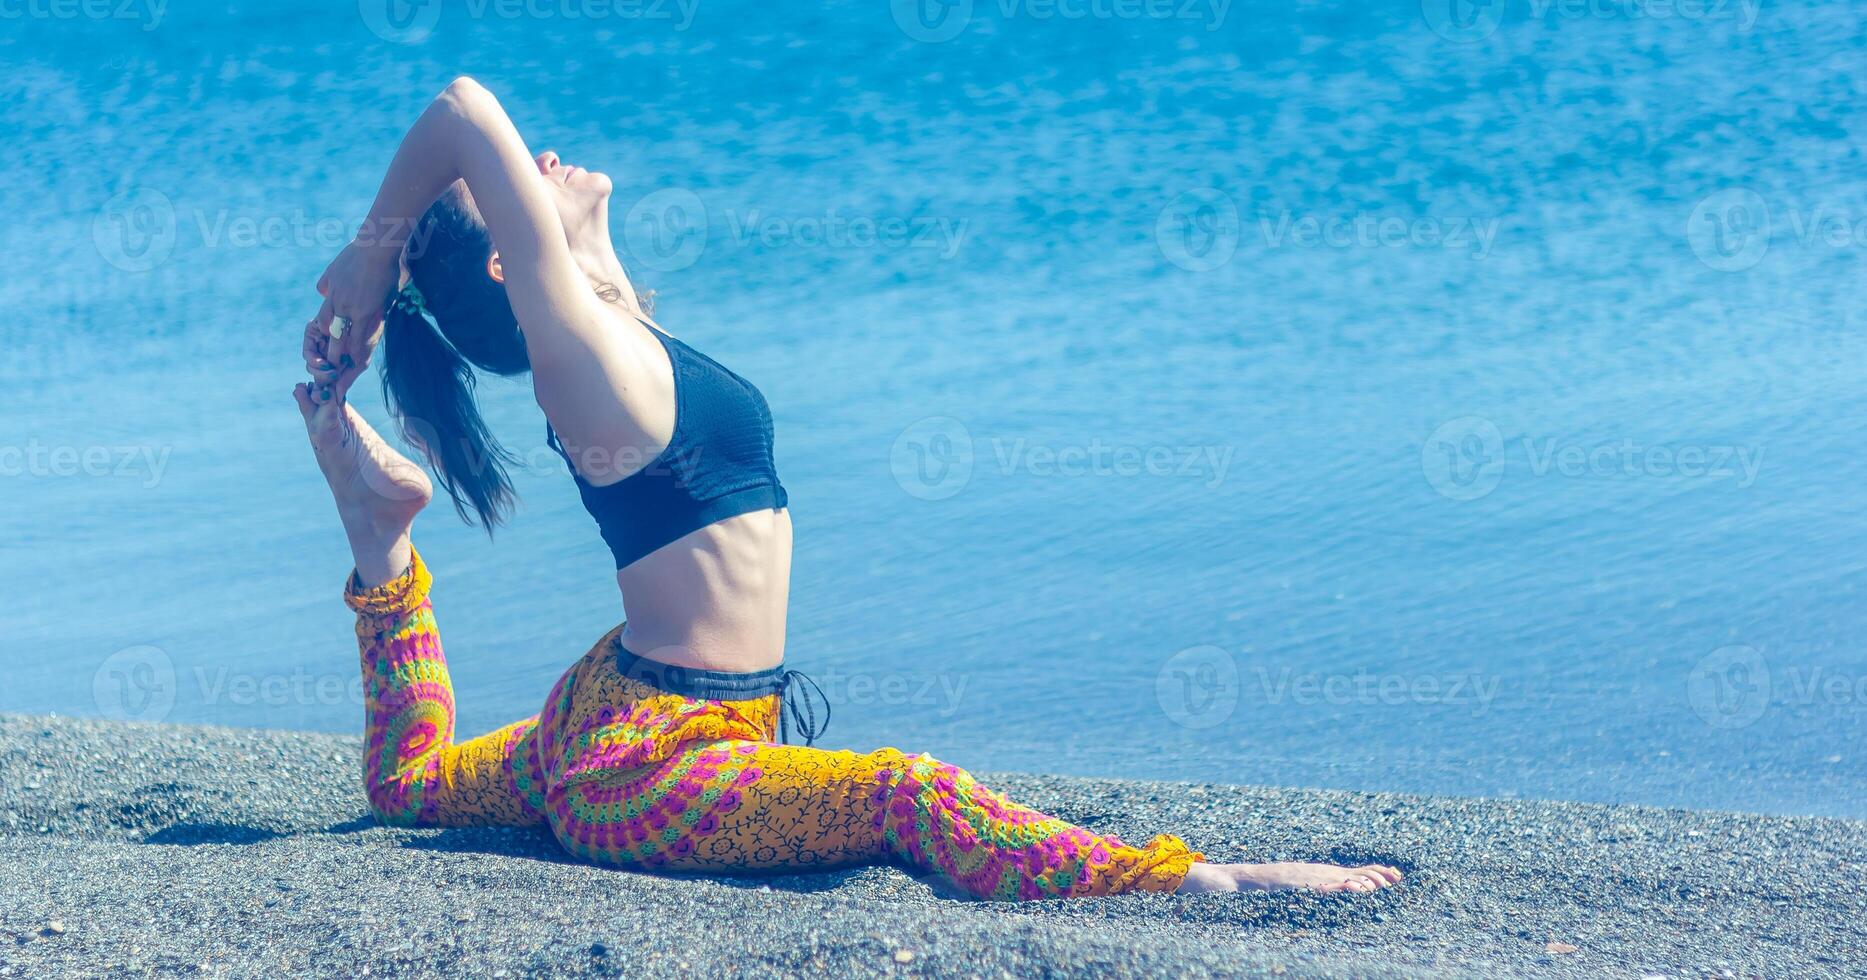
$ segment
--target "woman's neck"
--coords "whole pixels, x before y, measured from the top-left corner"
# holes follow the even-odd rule
[[[584,274],[595,285],[609,284],[621,293],[618,302],[637,315],[641,315],[636,293],[607,233],[607,217],[605,213],[596,216],[590,233],[576,236],[573,240],[571,251],[573,259]]]

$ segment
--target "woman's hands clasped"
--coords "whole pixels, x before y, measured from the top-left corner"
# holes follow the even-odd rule
[[[324,301],[316,316],[306,326],[302,354],[314,382],[314,399],[340,400],[368,366],[382,334],[382,315],[400,277],[399,249],[359,239],[349,243],[327,268],[316,285]]]

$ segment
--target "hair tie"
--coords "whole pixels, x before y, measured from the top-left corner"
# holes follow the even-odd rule
[[[391,301],[390,306],[391,310],[401,312],[412,316],[421,317],[427,314],[424,297],[419,289],[411,282],[398,291]]]

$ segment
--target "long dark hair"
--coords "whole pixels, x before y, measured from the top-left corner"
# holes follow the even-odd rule
[[[412,282],[421,294],[423,307],[433,322],[402,303],[392,303],[385,315],[382,351],[384,392],[398,418],[404,438],[424,453],[464,522],[483,525],[489,532],[509,514],[517,498],[507,468],[517,461],[488,430],[475,402],[476,368],[502,376],[519,376],[531,370],[525,344],[504,286],[487,273],[494,246],[480,213],[458,183],[428,209],[411,235],[403,256]]]

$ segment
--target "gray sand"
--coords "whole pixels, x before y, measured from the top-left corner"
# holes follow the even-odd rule
[[[367,816],[356,781],[357,737],[0,716],[0,976],[167,974],[222,976],[776,975],[781,974],[1425,976],[1867,976],[1867,822],[1637,808],[1006,775],[985,780],[1051,813],[1133,839],[1170,829],[1218,859],[1383,860],[1409,872],[1402,887],[1372,896],[1253,894],[1196,897],[1153,896],[1017,905],[952,901],[893,867],[771,878],[669,879],[568,863],[543,831],[381,829]]]

